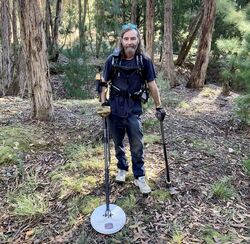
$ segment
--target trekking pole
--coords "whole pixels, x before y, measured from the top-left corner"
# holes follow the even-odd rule
[[[160,124],[162,139],[163,148],[165,161],[165,164],[166,168],[165,166],[166,176],[166,182],[168,188],[171,184],[169,170],[168,162],[167,153],[165,140],[164,131],[163,122],[164,121],[160,120]]]
[[[107,124],[107,119],[106,116],[103,120],[104,126],[104,150],[105,168],[105,189],[106,207],[105,216],[108,217],[112,216],[111,215],[110,206],[110,197],[109,199],[110,193],[109,178],[109,174],[110,156],[110,148],[109,133],[108,122]]]

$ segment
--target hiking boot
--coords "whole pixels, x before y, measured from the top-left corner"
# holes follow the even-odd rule
[[[126,172],[126,170],[124,170],[118,169],[118,172],[116,178],[116,182],[120,182],[121,183],[125,182]]]
[[[150,193],[151,192],[151,188],[149,186],[146,182],[145,180],[145,176],[140,176],[142,177],[138,177],[138,179],[135,179],[134,182],[135,185],[138,186],[141,192],[141,193],[146,194]]]

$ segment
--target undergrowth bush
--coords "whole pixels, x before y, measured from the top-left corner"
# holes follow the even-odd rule
[[[236,100],[235,114],[238,116],[243,124],[250,125],[250,94],[246,94],[248,95],[241,96],[238,98]]]
[[[60,66],[59,69],[64,72],[63,84],[69,98],[78,98],[85,99],[90,98],[94,91],[95,69],[94,65],[88,64],[86,57],[82,55],[80,51],[78,46],[69,49],[65,50],[64,49],[63,54],[68,57],[68,63]]]
[[[247,174],[250,176],[250,159],[246,159],[248,160],[243,161],[243,165]]]
[[[234,190],[230,182],[229,178],[225,177],[216,182],[212,185],[212,189],[213,197],[217,198],[218,199],[227,200],[231,198],[234,194]]]

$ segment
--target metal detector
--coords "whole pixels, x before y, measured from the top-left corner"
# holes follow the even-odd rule
[[[90,219],[92,227],[98,232],[104,234],[113,234],[121,230],[125,224],[126,220],[126,216],[124,212],[119,206],[112,204],[110,204],[110,200],[109,196],[110,196],[109,174],[110,154],[110,150],[109,131],[107,119],[106,117],[103,118],[104,136],[104,148],[105,170],[105,195],[106,203],[96,208],[93,212]]]
[[[165,163],[166,181],[167,187],[170,187],[171,185],[171,183],[169,171],[168,161],[167,154],[166,145],[164,133],[163,120],[160,120],[160,124],[162,139],[163,149],[164,153]]]

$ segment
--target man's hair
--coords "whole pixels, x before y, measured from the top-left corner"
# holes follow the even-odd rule
[[[137,28],[126,28],[121,31],[120,37],[118,43],[118,47],[121,51],[122,56],[124,56],[125,55],[124,50],[124,48],[122,44],[122,39],[125,33],[131,30],[135,30],[137,33],[137,37],[139,41],[138,46],[136,50],[135,54],[145,54],[145,53],[142,41],[140,35],[140,34]]]

